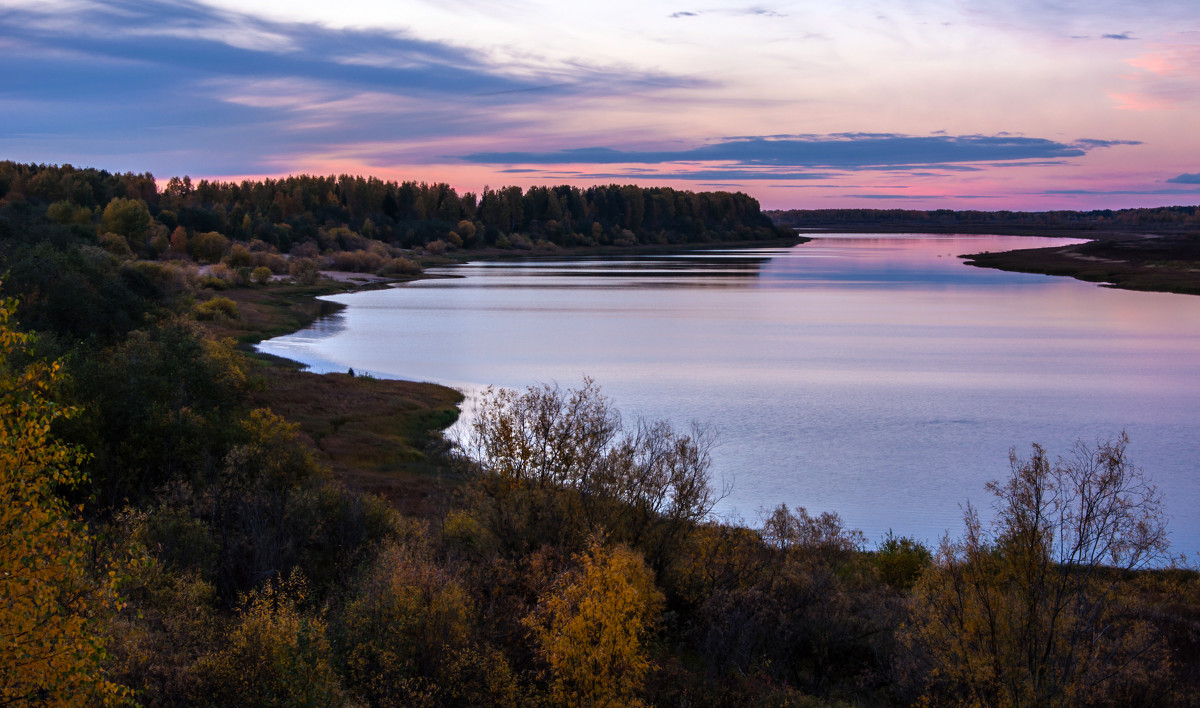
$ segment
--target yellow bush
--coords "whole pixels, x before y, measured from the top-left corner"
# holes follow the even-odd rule
[[[240,317],[237,305],[233,300],[222,296],[217,296],[198,305],[195,310],[195,317],[199,320],[236,320]]]
[[[559,704],[581,706],[643,706],[638,696],[651,665],[643,644],[654,627],[664,599],[640,555],[623,546],[607,549],[594,539],[588,551],[578,557],[580,568],[564,575],[550,593],[539,600],[538,610],[527,621],[542,661],[548,666],[552,698]]]
[[[297,570],[285,581],[272,581],[246,597],[237,622],[224,649],[197,662],[196,671],[200,678],[196,702],[203,705],[226,706],[334,706],[343,704],[341,689],[329,660],[331,649],[326,636],[326,624],[319,614],[301,611],[307,593],[306,581]]]
[[[58,407],[48,397],[60,370],[59,363],[37,362],[22,366],[15,362],[31,342],[29,335],[14,331],[8,323],[16,307],[11,300],[0,301],[0,500],[0,605],[0,704],[80,705],[111,702],[124,693],[100,669],[105,650],[102,622],[115,605],[115,570],[104,571],[98,580],[89,571],[90,536],[56,490],[85,482],[79,467],[86,457],[82,450],[64,444],[50,435],[52,421],[75,411]]]

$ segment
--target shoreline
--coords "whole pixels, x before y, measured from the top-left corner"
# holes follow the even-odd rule
[[[384,279],[366,274],[345,274],[338,279],[323,277],[312,286],[280,281],[264,286],[230,288],[217,293],[238,305],[238,319],[199,323],[210,338],[233,338],[251,364],[252,374],[259,382],[252,396],[255,405],[266,407],[299,427],[301,439],[340,481],[357,490],[379,495],[405,514],[434,519],[448,494],[462,481],[448,476],[436,462],[446,446],[443,435],[459,418],[464,397],[460,390],[438,383],[333,372],[313,374],[302,361],[257,351],[255,345],[267,339],[298,332],[321,318],[344,309],[345,305],[320,299],[324,296],[390,288],[397,284],[447,276],[423,274]],[[732,242],[684,248],[670,246],[585,249],[556,252],[460,252],[461,259],[440,259],[427,265],[454,265],[476,260],[546,259],[692,251],[752,247],[792,246],[810,239],[799,238],[773,241]]]
[[[1158,292],[1187,295],[1200,295],[1200,239],[1169,236],[1121,240],[1094,240],[1081,244],[991,253],[966,254],[961,257],[966,265],[1007,271],[1070,277],[1102,286],[1133,291]]]
[[[419,515],[429,513],[433,503],[445,490],[438,491],[438,485],[455,484],[455,480],[445,479],[423,458],[434,440],[459,417],[460,390],[442,384],[349,375],[344,371],[321,374],[300,371],[303,363],[254,351],[250,356],[262,363],[264,391],[257,399],[289,420],[300,423],[312,446],[343,480],[356,487],[384,495],[397,507]],[[244,350],[266,338],[300,330],[322,316],[342,310],[344,305],[318,299],[326,295],[379,289],[436,276],[424,275],[368,282],[340,283],[324,279],[312,287],[286,284],[224,292],[246,306],[263,305],[284,321],[240,336]],[[414,424],[386,446],[374,435],[368,441],[345,436],[359,429],[391,425],[389,418],[417,412]],[[382,399],[393,397],[397,400],[420,398],[438,392],[440,407],[420,402],[381,408]],[[355,459],[355,447],[377,446],[373,460]],[[1028,249],[978,255],[982,257],[1002,258],[1028,253]],[[1056,246],[1032,251],[1058,251],[1071,246]],[[965,257],[963,265],[983,266]],[[471,258],[488,260],[484,254],[472,253]],[[532,259],[545,260],[545,256],[531,255]]]

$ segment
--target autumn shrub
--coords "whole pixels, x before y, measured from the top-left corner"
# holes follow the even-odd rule
[[[317,258],[321,253],[321,249],[315,241],[307,240],[293,245],[290,251],[291,259],[303,258],[313,259]]]
[[[722,675],[757,675],[820,694],[846,682],[870,687],[880,682],[890,647],[890,636],[903,617],[901,597],[878,583],[877,575],[862,550],[863,534],[844,527],[836,514],[809,515],[802,507],[791,511],[782,504],[764,518],[757,545],[744,534],[703,534],[719,545],[701,557],[716,565],[699,571],[710,577],[708,593],[700,593],[692,631],[694,645],[712,672]]]
[[[200,286],[200,280],[195,267],[171,262],[161,262],[138,260],[127,266],[136,270],[140,277],[149,283],[150,287],[166,298],[196,293]]]
[[[443,522],[441,528],[443,544],[451,555],[481,561],[491,558],[496,549],[496,540],[490,531],[475,515],[463,510],[457,510],[449,513]]]
[[[333,270],[367,273],[374,272],[380,269],[385,261],[384,257],[377,253],[369,250],[361,250],[357,251],[341,251],[330,254],[328,260]]]
[[[419,275],[422,271],[421,266],[413,260],[403,257],[391,258],[381,265],[378,274],[383,275]]]
[[[552,700],[561,705],[614,706],[642,706],[643,684],[651,666],[646,644],[656,629],[664,598],[655,586],[653,576],[638,554],[623,546],[606,548],[595,538],[588,549],[577,557],[578,568],[563,574],[549,592],[538,599],[537,611],[526,620],[539,657],[545,667]]]
[[[926,567],[931,563],[932,555],[925,545],[909,537],[897,537],[890,531],[875,551],[874,560],[883,581],[894,587],[906,590],[911,589]]]
[[[340,706],[345,702],[339,679],[330,662],[332,650],[326,635],[326,624],[320,612],[304,608],[308,589],[303,576],[295,571],[286,579],[277,579],[246,595],[225,644],[220,650],[197,661],[194,669],[196,680],[191,700],[194,705],[219,706]]]
[[[549,385],[531,386],[523,392],[488,389],[479,402],[471,430],[461,445],[481,471],[479,486],[487,502],[479,510],[505,553],[520,553],[548,542],[572,553],[584,549],[589,534],[601,530],[643,552],[657,573],[665,569],[683,537],[707,516],[721,495],[710,486],[710,450],[715,441],[709,431],[695,425],[689,433],[678,432],[665,422],[640,422],[627,429],[614,405],[589,378],[579,389],[565,390]]]
[[[293,257],[289,264],[289,274],[295,282],[305,285],[311,285],[315,283],[319,277],[319,272],[318,265],[315,259],[309,258],[297,258]]]
[[[251,264],[255,269],[264,267],[269,269],[272,274],[287,274],[289,271],[287,258],[275,252],[259,251],[252,251],[251,256]]]
[[[109,201],[101,215],[101,227],[104,231],[118,234],[135,243],[141,243],[151,224],[151,217],[146,203],[139,199],[116,198]]]
[[[234,243],[225,257],[224,261],[229,267],[234,269],[251,266],[252,262],[251,257],[251,253],[247,247],[241,243]]]
[[[1143,569],[1165,559],[1166,533],[1161,503],[1154,489],[1125,456],[1128,439],[1123,435],[1094,445],[1077,444],[1071,457],[1053,462],[1037,444],[1028,459],[1010,453],[1011,473],[1006,480],[987,485],[995,498],[993,523],[986,529],[973,507],[966,508],[964,537],[946,540],[915,588],[914,616],[903,637],[926,699],[933,702],[1018,705],[1155,704],[1168,684],[1163,679],[1169,667],[1164,639],[1126,591],[1124,570]]]
[[[121,529],[122,535],[136,540],[146,547],[157,565],[175,572],[200,572],[211,578],[220,561],[218,542],[213,537],[212,529],[204,520],[194,516],[195,496],[190,486],[181,480],[172,480],[159,491],[160,502],[140,513],[141,524],[136,530],[127,528]]]
[[[377,706],[437,705],[441,702],[439,697],[459,683],[450,679],[453,661],[464,661],[472,646],[473,609],[470,598],[455,580],[422,557],[419,549],[399,542],[384,547],[359,584],[342,617],[345,672],[348,686],[354,694]],[[492,662],[502,661],[502,657],[490,656]]]
[[[298,566],[310,533],[319,529],[311,505],[303,503],[312,482],[324,474],[316,465],[309,450],[295,441],[296,427],[266,410],[258,409],[235,423],[237,437],[226,453],[223,466],[198,500],[195,514],[207,520],[219,542],[219,562],[214,569],[216,583],[222,598],[227,600],[274,576],[287,573]]]
[[[50,434],[52,422],[76,411],[58,406],[49,396],[60,373],[60,364],[25,359],[33,338],[11,328],[10,321],[16,308],[12,300],[0,300],[0,500],[0,611],[0,704],[65,706],[114,702],[123,692],[100,670],[106,647],[106,621],[115,607],[115,567],[111,575],[103,564],[96,568],[90,532],[59,492],[87,482],[79,467],[87,457],[82,449],[65,444]]]
[[[187,248],[190,255],[200,261],[215,264],[220,263],[230,248],[229,239],[217,232],[195,233],[187,242]]]
[[[244,286],[249,283],[250,268],[244,267],[232,268],[223,263],[217,263],[207,268],[206,284],[217,289],[224,289],[229,287]],[[213,285],[218,280],[219,284]]]
[[[271,269],[266,266],[256,266],[251,272],[251,280],[256,284],[261,286],[267,284],[271,279],[273,274]]]
[[[99,235],[98,240],[100,247],[119,258],[128,258],[132,256],[132,252],[129,244],[126,238],[122,235],[110,232],[104,232]]]
[[[223,320],[230,321],[236,320],[240,317],[236,302],[226,297],[217,296],[199,304],[195,309],[195,318],[203,321]]]
[[[466,242],[471,242],[475,237],[477,233],[477,227],[471,220],[459,220],[455,228],[455,233],[459,235],[462,240]]]
[[[125,510],[110,527],[111,535],[142,558],[121,581],[119,589],[124,604],[114,622],[106,665],[114,678],[135,691],[135,699],[142,705],[184,705],[199,690],[194,666],[199,659],[218,650],[224,623],[218,613],[214,586],[202,577],[208,566],[206,562],[178,562],[194,554],[191,548],[180,548],[164,553],[160,541],[173,535],[161,527],[151,530],[153,513]],[[172,509],[171,522],[184,521]],[[196,534],[186,533],[182,537],[196,542]]]
[[[311,578],[310,584],[314,597],[325,598],[345,591],[359,571],[386,543],[410,537],[416,532],[383,498],[348,489],[339,482],[313,480],[293,491],[289,497],[287,513],[282,520],[281,545],[292,550],[294,555],[280,559],[280,565],[295,563]],[[293,546],[286,543],[288,537],[298,540]]]

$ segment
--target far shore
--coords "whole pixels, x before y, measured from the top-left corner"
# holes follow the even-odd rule
[[[1200,236],[1154,236],[1140,235],[1134,238],[1118,239],[1109,238],[1093,240],[1080,244],[994,253],[978,253],[964,256],[967,265],[1011,271],[1073,277],[1080,280],[1128,290],[1200,295]]]

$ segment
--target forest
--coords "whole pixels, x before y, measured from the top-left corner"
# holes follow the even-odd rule
[[[414,248],[440,241],[449,247],[530,249],[534,247],[700,243],[781,239],[790,237],[761,212],[757,201],[742,193],[680,191],[672,189],[612,185],[582,189],[570,186],[490,189],[459,194],[447,184],[386,181],[356,176],[300,176],[235,183],[172,177],[160,192],[152,174],[113,174],[97,169],[0,162],[0,197],[13,204],[25,200],[70,204],[79,210],[65,219],[82,219],[82,210],[104,209],[115,198],[144,202],[160,232],[136,249],[163,253],[176,227],[191,233],[216,233],[235,241],[259,240],[284,253],[309,240],[326,250],[329,246],[321,230],[331,225],[392,246]]]
[[[0,162],[0,643],[0,703],[8,705],[277,706],[559,706],[1192,705],[1200,687],[1200,575],[1170,552],[1160,497],[1127,454],[1125,434],[1080,443],[1062,459],[1037,446],[1011,453],[1011,475],[990,485],[991,514],[966,507],[961,532],[932,547],[899,533],[869,540],[830,512],[781,505],[744,524],[715,519],[710,513],[725,491],[713,483],[711,430],[624,419],[597,381],[487,392],[467,436],[453,443],[440,434],[457,416],[458,393],[436,385],[301,372],[288,362],[255,356],[248,344],[313,319],[313,296],[345,287],[319,277],[328,269],[418,278],[422,265],[472,248],[491,253],[775,239],[782,236],[747,195],[627,187],[503,189],[459,196],[450,187],[351,177],[299,177],[234,184],[172,179],[162,191],[150,175]]]

